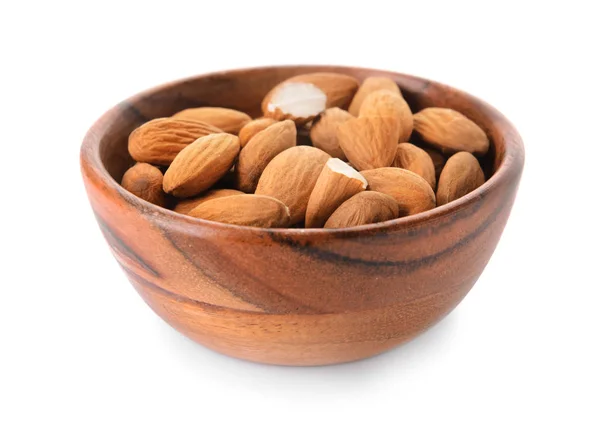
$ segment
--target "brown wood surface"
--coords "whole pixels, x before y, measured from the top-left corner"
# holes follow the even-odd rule
[[[378,354],[411,339],[440,320],[459,303],[475,283],[493,253],[509,215],[516,193],[525,158],[521,139],[512,125],[495,109],[470,95],[434,82],[398,73],[347,67],[293,66],[259,68],[210,74],[175,82],[137,95],[117,105],[96,122],[85,137],[81,153],[81,167],[88,195],[102,232],[132,284],[152,309],[176,329],[205,346],[232,356],[259,362],[290,365],[317,365],[351,361]],[[460,199],[433,210],[381,224],[366,225],[350,229],[259,229],[210,222],[178,214],[135,197],[117,184],[132,162],[127,152],[127,137],[133,129],[152,118],[167,116],[188,107],[223,106],[259,116],[262,97],[276,84],[290,76],[317,71],[330,71],[353,75],[360,81],[373,74],[394,79],[414,112],[428,106],[450,107],[461,112],[483,127],[493,144],[484,166],[495,173],[484,185]]]

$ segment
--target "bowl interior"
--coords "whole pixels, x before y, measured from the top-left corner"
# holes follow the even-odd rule
[[[204,106],[219,106],[240,110],[255,118],[261,116],[260,104],[264,95],[276,84],[289,77],[299,74],[320,71],[337,72],[352,75],[360,81],[369,76],[377,75],[391,78],[398,84],[405,98],[414,112],[429,106],[449,107],[461,112],[479,124],[487,133],[491,141],[490,152],[480,162],[488,179],[500,166],[505,155],[505,143],[502,130],[495,119],[489,115],[489,107],[484,103],[464,93],[447,86],[424,79],[402,74],[361,68],[320,66],[288,66],[286,67],[268,67],[208,74],[178,81],[143,92],[121,103],[105,115],[104,119],[106,128],[99,138],[99,152],[101,163],[115,181],[120,182],[123,174],[133,163],[127,151],[127,139],[132,130],[153,118],[169,116],[185,108]],[[412,142],[419,144],[418,138],[411,138]]]

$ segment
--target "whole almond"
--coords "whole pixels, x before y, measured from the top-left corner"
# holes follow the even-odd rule
[[[229,171],[238,155],[240,148],[238,137],[227,133],[213,134],[200,138],[180,152],[176,157],[164,175],[163,186],[164,191],[178,197],[191,197],[208,189]]]
[[[397,152],[392,166],[405,169],[413,172],[424,178],[434,190],[436,187],[436,179],[434,163],[429,155],[425,151],[414,145],[409,143],[402,143],[397,146]]]
[[[142,125],[136,129],[130,134],[128,144],[128,150],[133,159],[139,162],[144,162],[157,165],[163,165],[168,166],[173,160],[178,153],[197,139],[210,134],[222,132],[219,128],[203,122],[198,122],[168,118],[159,118],[150,121]]]
[[[401,95],[398,85],[392,80],[386,77],[368,77],[363,81],[355,95],[349,107],[348,112],[354,116],[358,116],[363,102],[366,97],[373,92],[383,90],[387,90]]]
[[[413,128],[413,115],[408,104],[400,94],[389,90],[381,90],[370,93],[364,100],[359,113],[359,117],[383,117],[397,120],[399,132],[397,140],[400,142],[406,142],[410,138]]]
[[[207,201],[201,204],[189,212],[190,216],[197,218],[231,224],[256,227],[272,228],[285,227],[289,225],[290,215],[288,207],[280,201],[274,198],[267,196],[248,194],[238,195],[218,198]]]
[[[259,132],[263,130],[277,122],[276,120],[269,118],[261,118],[250,121],[242,127],[239,133],[240,143],[242,148],[248,143],[251,138]]]
[[[206,192],[199,196],[179,201],[175,206],[174,211],[183,214],[188,214],[191,210],[205,202],[211,200],[218,198],[244,194],[243,192],[237,190],[231,189],[214,189]],[[162,185],[161,190],[162,192]]]
[[[435,171],[435,175],[436,179],[438,179],[445,164],[447,159],[440,151],[431,148],[425,147],[420,148],[425,151],[431,158],[434,165]]]
[[[361,173],[367,180],[369,186],[369,190],[376,191],[389,195],[395,199],[400,208],[400,216],[410,215],[429,210],[436,206],[435,194],[427,181],[420,176],[410,171],[404,169],[388,167],[362,171]]]
[[[186,120],[204,122],[219,128],[224,132],[235,134],[239,132],[244,125],[251,121],[251,117],[244,113],[233,109],[218,107],[198,107],[196,108],[189,108],[181,111],[173,115],[172,118]]]
[[[165,203],[165,195],[162,188],[163,179],[163,175],[159,169],[147,163],[137,163],[124,173],[121,184],[126,190],[139,197],[153,204],[164,207]]]
[[[438,206],[443,205],[459,198],[469,193],[474,190],[485,182],[485,177],[478,161],[473,155],[467,152],[458,152],[449,158],[440,175],[437,193],[437,202]]]
[[[354,195],[366,189],[367,185],[366,179],[358,172],[347,164],[337,158],[330,158],[326,163],[319,176],[308,202],[305,218],[305,227],[310,228],[321,228],[334,211],[344,202]]]
[[[347,121],[338,126],[338,136],[339,144],[345,155],[357,170],[364,170],[390,166],[395,158],[397,146],[397,131],[394,127],[393,120],[378,117],[368,118],[362,118],[358,117]]]
[[[486,154],[489,148],[489,141],[484,131],[475,123],[457,111],[447,108],[430,107],[422,110],[414,115],[414,130],[427,142],[439,149],[445,154],[450,154],[461,151],[465,151],[478,155],[482,155]]]
[[[264,116],[279,120],[288,119],[294,120],[298,124],[303,124],[312,119],[327,108],[336,107],[347,107],[358,88],[358,83],[356,79],[350,76],[337,73],[320,72],[300,75],[292,77],[275,86],[264,98],[262,102],[262,109]]]
[[[339,144],[337,133],[338,127],[343,123],[354,118],[348,112],[336,107],[327,109],[316,117],[313,121],[310,130],[310,138],[313,145],[329,154],[330,156],[343,160],[347,159]]]
[[[235,176],[235,185],[239,190],[250,193],[255,191],[260,177],[264,170],[271,160],[280,153],[289,148],[296,146],[296,127],[293,121],[288,120],[277,122],[256,134],[241,151],[234,170]]]
[[[381,222],[398,218],[399,214],[399,208],[398,204],[393,197],[382,193],[371,191],[364,191],[355,195],[340,205],[330,217],[325,224],[324,228],[340,228],[356,226]]]
[[[316,148],[308,146],[297,146],[286,150],[275,157],[267,166],[259,179],[256,194],[275,197],[289,207],[291,216],[290,225],[297,224],[304,219],[310,195],[325,164],[330,157],[328,154]]]

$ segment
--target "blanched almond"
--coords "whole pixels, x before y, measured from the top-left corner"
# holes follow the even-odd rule
[[[324,167],[319,176],[309,199],[306,212],[305,227],[310,228],[317,228],[322,227],[330,216],[341,204],[354,195],[366,189],[367,185],[367,181],[362,175],[347,164],[337,158],[330,158]]]
[[[238,155],[240,148],[238,137],[230,134],[221,133],[206,136],[197,140],[178,154],[164,175],[163,186],[164,191],[178,197],[190,197],[198,194],[208,189],[229,171]]]
[[[203,203],[190,211],[189,215],[193,217],[225,223],[239,225],[257,227],[272,228],[285,227],[289,225],[290,217],[289,210],[286,205],[274,198],[265,196],[246,194],[224,197],[213,199]]]
[[[399,168],[388,167],[362,171],[361,173],[367,180],[369,186],[369,190],[376,191],[389,195],[396,200],[400,208],[400,216],[410,215],[429,210],[436,206],[435,195],[430,185],[420,176],[410,171]]]
[[[290,224],[295,225],[304,219],[310,195],[325,164],[331,156],[316,148],[308,146],[297,146],[286,150],[278,155],[267,165],[260,178],[256,190],[256,194],[275,197],[289,207],[291,217]]]
[[[357,226],[381,222],[398,218],[399,214],[399,207],[395,199],[388,195],[382,193],[371,191],[364,191],[355,195],[340,205],[330,217],[325,224],[325,228],[339,228]]]
[[[263,99],[262,108],[264,116],[280,120],[289,119],[293,120],[298,124],[303,124],[312,119],[327,108],[336,107],[347,107],[358,88],[358,83],[356,79],[350,76],[336,73],[321,72],[299,75],[288,79],[274,87]]]

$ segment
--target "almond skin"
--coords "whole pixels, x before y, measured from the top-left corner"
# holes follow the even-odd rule
[[[196,108],[188,108],[173,115],[172,119],[178,119],[203,122],[217,127],[227,133],[238,134],[242,127],[246,124],[251,121],[251,117],[240,111],[227,108],[217,107],[200,107]]]
[[[348,112],[352,115],[358,117],[362,103],[368,95],[376,91],[387,90],[401,95],[398,85],[391,79],[384,77],[374,77],[367,77],[360,86],[353,99],[349,107]]]
[[[408,104],[400,94],[387,90],[381,90],[370,93],[364,100],[361,106],[359,117],[380,117],[389,118],[397,120],[398,126],[398,142],[407,142],[411,135],[413,130],[413,115]]]
[[[403,169],[389,167],[363,171],[360,173],[367,179],[369,186],[369,190],[376,191],[389,195],[395,199],[400,208],[400,216],[410,215],[429,210],[436,206],[435,194],[427,181],[420,176],[410,171]]]
[[[444,108],[431,107],[422,110],[414,115],[414,130],[427,142],[434,146],[445,154],[452,154],[457,152],[464,151],[481,156],[486,154],[489,148],[489,141],[484,131],[475,123],[460,113],[451,109]]]
[[[223,132],[218,128],[207,123],[184,120],[177,120],[170,118],[160,118],[149,121],[136,129],[129,135],[128,148],[130,154],[134,160],[151,164],[169,166],[178,153],[197,139],[210,134]]]
[[[218,198],[244,194],[243,192],[237,190],[231,189],[214,189],[206,192],[199,196],[179,201],[175,206],[174,211],[183,214],[187,215],[191,210],[205,202],[211,200]],[[161,189],[162,192],[162,186]]]
[[[367,186],[367,182],[361,174],[347,164],[337,158],[331,158],[327,162],[320,174],[308,202],[305,219],[305,227],[310,228],[318,228],[323,227],[326,221],[331,215],[340,205],[351,197],[360,192],[365,190]]]
[[[207,201],[193,209],[188,214],[193,217],[224,223],[247,226],[269,228],[285,227],[289,225],[290,217],[289,210],[286,205],[274,198],[266,196],[247,194],[238,195],[218,198]]]
[[[431,158],[434,165],[435,171],[435,175],[436,179],[438,179],[445,164],[447,159],[440,151],[430,148],[424,147],[420,148],[425,151]]]
[[[340,146],[347,158],[357,170],[364,170],[390,166],[395,158],[397,146],[397,131],[393,126],[394,120],[377,117],[371,118],[361,118],[359,117],[345,122],[338,127],[338,138]]]
[[[345,108],[349,104],[358,88],[358,83],[356,79],[350,76],[337,73],[319,72],[294,76],[282,82],[273,88],[264,98],[261,105],[264,116],[279,120],[290,119],[295,121],[299,125],[311,120],[321,112],[328,108],[335,107]]]
[[[328,154],[316,148],[308,146],[297,146],[286,150],[275,157],[267,166],[259,179],[256,194],[274,197],[289,207],[291,216],[290,225],[294,225],[304,220],[309,199],[319,176],[325,164],[330,157]]]
[[[190,197],[198,194],[208,189],[229,171],[238,155],[240,148],[238,137],[230,134],[220,133],[200,138],[180,152],[176,157],[164,175],[163,186],[164,191],[178,197]]]
[[[147,163],[137,163],[127,170],[123,176],[121,184],[126,190],[139,197],[149,202],[159,206],[164,207],[165,203],[165,195],[162,188],[163,179],[163,175],[159,169]]]
[[[247,193],[253,193],[256,189],[260,177],[266,167],[272,159],[285,150],[290,148],[296,146],[296,127],[293,121],[287,120],[276,123],[257,133],[240,152],[237,163],[234,170],[235,176],[235,185],[238,189]]]
[[[409,143],[402,143],[397,146],[397,152],[392,166],[405,169],[413,172],[424,178],[435,191],[436,185],[436,179],[434,163],[429,155],[425,151],[414,145]]]
[[[346,160],[346,156],[340,146],[337,134],[337,130],[340,125],[349,120],[355,118],[349,113],[339,108],[335,107],[326,110],[317,116],[313,121],[310,130],[310,137],[312,145],[324,151],[334,158],[338,158],[342,160]]]
[[[478,161],[473,155],[467,152],[458,152],[449,158],[440,175],[437,193],[437,202],[438,206],[443,205],[459,198],[469,193],[482,185],[485,181],[485,177]]]
[[[241,129],[239,133],[240,143],[242,148],[248,143],[251,138],[259,132],[263,130],[277,122],[276,120],[269,118],[259,118],[249,122]]]
[[[399,207],[395,199],[388,195],[382,193],[371,191],[365,191],[355,195],[340,205],[326,222],[325,228],[340,228],[356,226],[381,222],[398,218],[399,214]]]

